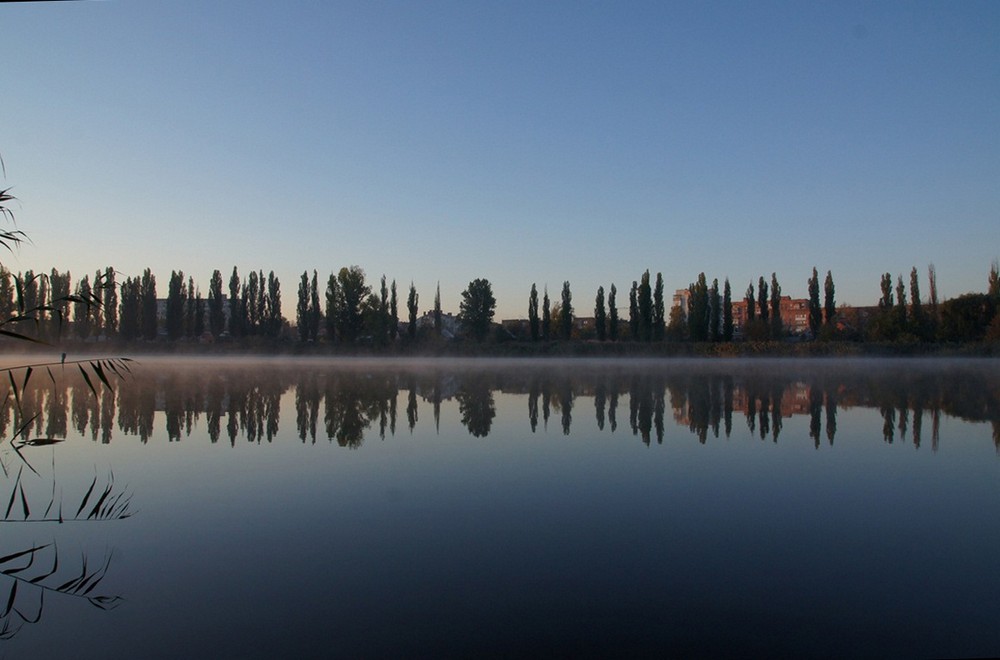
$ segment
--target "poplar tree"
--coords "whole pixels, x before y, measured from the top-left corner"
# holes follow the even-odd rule
[[[902,274],[898,275],[896,290],[896,309],[897,325],[898,329],[902,330],[906,328],[907,320],[905,286],[903,281]]]
[[[158,317],[156,283],[155,277],[149,268],[144,271],[140,284],[141,300],[141,333],[143,337],[148,340],[156,340],[158,332]]]
[[[561,298],[561,312],[560,316],[562,336],[565,340],[571,339],[573,318],[573,308],[571,302],[572,298],[570,290],[570,282],[564,281]]]
[[[532,341],[537,341],[539,338],[539,327],[538,300],[536,284],[533,283],[529,294],[528,311],[528,315],[530,335]]]
[[[595,301],[595,310],[594,314],[596,335],[598,340],[602,342],[606,340],[606,324],[605,295],[603,286],[599,286]]]
[[[713,286],[709,290],[709,302],[708,306],[709,318],[709,337],[710,341],[717,342],[721,339],[721,300],[717,278],[713,278]]]
[[[638,342],[639,336],[640,321],[638,299],[638,281],[633,281],[629,294],[629,317],[630,339]]]
[[[322,321],[322,311],[318,288],[318,273],[315,268],[311,279],[310,290],[309,315],[309,338],[314,341],[318,340],[320,325]]]
[[[440,284],[438,281],[437,285],[434,303],[433,317],[434,323],[435,336],[440,336],[442,332],[442,315],[440,293]]]
[[[732,297],[730,283],[727,276],[724,281],[723,296],[723,311],[722,334],[722,339],[727,342],[731,342],[733,338],[733,320]]]
[[[193,277],[189,275],[186,289],[184,329],[184,335],[190,338],[194,337],[198,334],[196,328],[197,304],[195,288]]]
[[[768,312],[768,287],[767,283],[761,275],[758,282],[758,310],[761,321],[767,326],[769,317]]]
[[[174,341],[183,335],[185,302],[183,273],[179,271],[172,271],[168,285],[168,294],[166,302],[166,325],[167,335],[170,340]]]
[[[616,300],[617,293],[616,286],[612,284],[609,291],[608,300],[609,313],[608,318],[608,336],[611,341],[617,341],[619,336],[619,321]]]
[[[666,319],[665,318],[664,289],[662,274],[658,271],[653,294],[652,340],[657,341],[662,341],[664,337]]]
[[[74,328],[78,337],[82,339],[88,338],[91,333],[92,318],[87,301],[91,299],[91,289],[89,276],[85,275],[78,283],[76,289],[76,295],[80,302],[74,303]],[[28,276],[33,275],[32,271],[26,271],[24,279],[25,282],[32,282],[33,278]],[[27,288],[22,285],[22,290]]]
[[[776,273],[772,273],[771,284],[771,337],[774,339],[779,339],[783,333],[780,305],[781,288],[776,277]]]
[[[239,337],[243,336],[243,319],[245,312],[242,308],[241,301],[241,283],[236,266],[234,266],[229,282],[229,306],[230,310],[229,323],[229,332],[232,337]]]
[[[398,306],[397,288],[395,279],[393,279],[390,288],[390,321],[389,332],[390,338],[393,342],[398,336],[398,327],[399,323]]]
[[[818,338],[820,328],[822,321],[822,312],[820,304],[819,291],[818,272],[815,266],[812,271],[812,275],[808,280],[808,293],[809,297],[808,306],[808,321],[811,335],[814,340]]]
[[[755,289],[751,280],[745,295],[746,311],[746,320],[748,325],[756,319],[755,300]]]
[[[331,343],[338,337],[337,330],[340,322],[341,298],[339,288],[338,278],[336,274],[331,273],[328,278],[325,294],[326,326],[326,340]]]
[[[408,334],[411,340],[416,339],[417,327],[418,299],[418,295],[412,280],[407,300],[408,318]]]
[[[832,328],[835,323],[836,312],[835,301],[835,289],[831,271],[828,270],[824,285],[824,321],[826,325]]]
[[[225,319],[223,306],[222,277],[220,270],[215,269],[210,282],[208,295],[209,329],[214,338],[218,338],[225,329]]]
[[[296,319],[298,332],[300,341],[304,342],[308,340],[309,336],[309,282],[307,270],[302,272],[299,284],[296,309]]]
[[[925,339],[926,329],[926,323],[923,312],[922,305],[920,298],[917,268],[913,266],[910,276],[910,311],[911,323],[914,334],[921,339]]]
[[[100,336],[104,330],[104,311],[101,304],[93,304],[89,306],[92,317],[92,329],[91,331],[94,336]],[[103,298],[103,274],[101,270],[97,270],[91,285],[92,293],[96,302],[100,302]],[[41,293],[40,300],[42,304],[47,303],[47,282],[41,281]]]
[[[653,317],[652,300],[649,271],[647,270],[641,275],[638,291],[639,335],[640,340],[648,342],[652,340]]]
[[[542,339],[545,341],[549,341],[551,334],[551,315],[550,302],[546,285],[543,292],[542,319]]]
[[[104,309],[106,333],[109,337],[117,335],[119,327],[118,306],[118,291],[116,279],[116,271],[109,265],[104,273],[102,302]],[[65,295],[62,288],[57,296],[53,285],[53,299],[58,299]],[[68,293],[68,274],[66,272],[65,293]]]

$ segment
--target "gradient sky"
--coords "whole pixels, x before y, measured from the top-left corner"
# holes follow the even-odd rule
[[[620,307],[642,270],[662,271],[668,292],[688,285],[700,273],[731,280],[736,299],[756,277],[776,271],[785,294],[804,298],[812,267],[833,271],[839,303],[875,304],[881,272],[907,275],[917,265],[926,296],[926,266],[935,263],[941,298],[984,289],[990,265],[1000,254],[1000,2],[736,2],[331,2],[125,0],[105,2],[1,4],[0,14],[0,148],[19,226],[34,242],[2,260],[10,270],[68,268],[75,279],[111,264],[127,276],[151,266],[164,296],[171,269],[193,275],[205,294],[212,270],[274,270],[282,282],[285,311],[292,319],[300,272],[318,268],[321,280],[343,265],[359,264],[374,282],[383,273],[398,282],[401,302],[412,279],[427,310],[440,280],[444,309],[457,312],[461,290],[476,276],[493,282],[498,318],[524,317],[532,281],[558,301],[563,280],[570,280],[577,314],[591,316],[598,285],[618,285]]]

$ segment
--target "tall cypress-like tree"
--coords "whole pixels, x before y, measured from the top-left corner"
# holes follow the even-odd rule
[[[441,304],[440,291],[440,284],[438,281],[434,302],[434,308],[433,313],[435,336],[440,336],[443,329],[443,325]]]
[[[550,300],[547,291],[547,285],[545,285],[543,293],[542,316],[542,339],[547,342],[551,336],[551,315]]]
[[[724,281],[723,296],[723,309],[722,338],[724,342],[731,342],[733,338],[733,327],[734,329],[733,316],[732,299],[731,286],[727,276]]]
[[[241,294],[241,282],[236,265],[234,267],[228,284],[229,290],[229,306],[230,310],[229,323],[229,332],[232,337],[242,337],[244,333],[244,325],[243,320],[245,316],[245,311],[242,307]]]
[[[572,297],[570,289],[570,283],[564,280],[561,297],[562,302],[560,310],[561,334],[563,339],[567,340],[571,339],[573,322],[573,308],[571,303]]]
[[[602,342],[606,340],[606,324],[605,295],[603,286],[599,286],[595,301],[595,327],[597,339]]]
[[[309,338],[314,341],[317,341],[319,336],[319,330],[322,320],[322,311],[318,286],[318,273],[315,268],[311,279],[310,290],[309,315]]]
[[[611,341],[617,341],[619,336],[619,320],[616,302],[617,289],[615,285],[611,284],[608,297],[609,314],[608,315],[608,336]]]
[[[102,304],[94,304],[89,307],[92,318],[92,335],[99,336],[103,334],[105,329],[104,320],[104,310]],[[103,271],[97,270],[91,285],[92,293],[96,302],[103,301],[103,288],[104,284]],[[42,304],[47,304],[48,300],[47,295],[47,282],[43,278],[40,283],[41,289],[41,293],[40,300]],[[44,313],[40,318],[44,318]]]
[[[894,302],[892,290],[892,281],[891,274],[887,272],[881,276],[880,286],[881,292],[881,297],[878,304],[881,311],[886,312],[892,310],[894,306]]]
[[[280,284],[280,280],[273,270],[269,272],[267,282],[267,295],[266,308],[267,312],[266,323],[266,335],[272,338],[276,338],[280,337],[283,324]]]
[[[709,337],[709,294],[706,275],[702,272],[698,276],[697,281],[689,286],[688,311],[688,326],[689,336],[692,341],[701,342],[706,341]]]
[[[721,340],[721,326],[722,306],[718,280],[714,277],[712,286],[709,290],[708,305],[709,322],[708,332],[710,341],[717,342]]]
[[[633,281],[630,291],[629,298],[629,316],[630,338],[633,341],[638,341],[640,332],[640,316],[638,298],[638,281]]]
[[[783,332],[780,306],[781,288],[776,277],[776,273],[772,273],[771,284],[771,335],[772,339],[779,339]]]
[[[225,318],[223,305],[222,280],[222,276],[220,271],[216,268],[213,272],[209,287],[208,298],[208,317],[209,329],[214,338],[218,338],[225,329]]]
[[[141,295],[141,286],[138,278],[127,277],[122,286],[120,309],[120,336],[127,341],[133,341],[141,337],[141,310],[142,306]]]
[[[339,288],[339,282],[337,274],[331,273],[328,278],[325,294],[326,328],[326,341],[333,343],[338,337],[338,329],[341,317],[341,298]]]
[[[812,271],[812,275],[807,281],[809,298],[808,305],[808,321],[811,335],[814,339],[818,338],[822,319],[819,292],[818,270],[814,267]]]
[[[640,339],[647,342],[652,340],[653,316],[652,293],[650,282],[650,276],[648,268],[641,277],[638,290],[638,296],[637,300],[639,309],[639,320],[640,324],[639,331]]]
[[[913,266],[910,276],[910,312],[912,331],[919,339],[926,339],[926,320],[924,316],[920,295],[917,269]]]
[[[656,278],[655,286],[653,292],[653,308],[652,329],[651,333],[653,341],[662,341],[664,337],[666,320],[665,317],[664,286],[662,273],[658,272]]]
[[[116,279],[116,273],[113,267],[109,266],[105,269],[103,283],[103,297],[102,301],[104,309],[106,334],[110,337],[117,336],[119,325],[118,310],[118,289]],[[58,295],[52,297],[57,300],[62,294]],[[68,280],[67,282],[67,294],[68,292]]]
[[[172,271],[168,285],[168,294],[166,304],[166,328],[168,337],[172,342],[183,336],[184,322],[185,297],[183,271]]]
[[[150,269],[146,268],[144,272],[140,283],[142,304],[141,313],[142,335],[145,340],[156,340],[158,332],[158,324],[156,282],[155,278]]]
[[[186,290],[185,306],[184,333],[186,337],[192,338],[196,336],[196,326],[197,306],[195,286],[193,276],[189,275]]]
[[[398,306],[397,288],[395,279],[393,279],[390,286],[389,325],[389,330],[390,340],[394,341],[398,336],[398,327],[399,323]]]
[[[297,328],[300,341],[304,342],[309,339],[309,298],[310,290],[308,275],[307,271],[303,271],[300,280],[298,290],[296,310],[296,316]]]
[[[755,290],[752,281],[751,281],[745,294],[746,314],[746,320],[748,325],[756,319],[756,313]]]
[[[896,290],[896,306],[895,311],[897,319],[897,328],[904,329],[907,324],[906,295],[904,282],[901,274],[898,275]]]
[[[412,281],[409,290],[407,302],[408,316],[408,335],[411,340],[416,339],[417,329],[418,302],[419,298],[413,282]]]
[[[768,311],[768,286],[763,276],[760,276],[758,283],[758,310],[760,318],[767,327],[768,325],[769,316]]]
[[[928,265],[929,291],[929,312],[932,324],[936,324],[938,320],[938,297],[936,281],[936,270],[933,263]]]
[[[832,272],[828,270],[824,285],[824,323],[828,326],[832,328],[835,323],[836,314],[835,297],[835,289]]]
[[[89,276],[85,275],[78,283],[76,289],[76,295],[80,302],[74,303],[74,328],[78,337],[82,339],[86,339],[90,336],[92,329],[92,317],[87,301],[91,300],[92,293],[89,278]],[[27,271],[23,280],[26,282],[33,282],[33,271]],[[32,301],[29,298],[26,303],[26,309],[31,309],[27,304]],[[27,288],[22,285],[22,289]]]
[[[532,341],[538,341],[540,329],[539,326],[538,299],[536,284],[533,283],[529,292],[528,313],[530,336]]]

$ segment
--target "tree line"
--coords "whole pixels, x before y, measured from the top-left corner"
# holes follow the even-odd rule
[[[85,340],[96,337],[133,341],[201,339],[238,340],[293,338],[303,342],[390,344],[440,336],[445,328],[438,283],[431,313],[420,317],[420,296],[411,280],[405,302],[405,318],[401,323],[398,284],[383,275],[377,283],[369,283],[363,269],[354,264],[329,274],[323,287],[317,270],[302,272],[298,285],[294,327],[282,315],[281,283],[274,272],[252,271],[243,276],[233,267],[226,291],[221,270],[213,271],[205,298],[191,276],[172,270],[164,301],[158,297],[156,278],[148,268],[139,276],[123,278],[110,266],[73,283],[69,272],[15,273],[0,268],[0,316],[25,323],[24,334],[46,341],[60,337],[71,320],[70,335]],[[558,299],[552,300],[545,285],[540,299],[536,282],[529,287],[527,321],[522,333],[494,324],[496,302],[491,283],[484,278],[473,279],[462,293],[457,321],[464,336],[477,341],[515,339],[538,341],[594,339],[600,342],[714,342],[782,340],[791,332],[782,312],[782,289],[776,273],[750,281],[741,301],[734,301],[729,278],[708,280],[704,272],[677,294],[678,304],[667,305],[662,274],[646,270],[630,285],[627,306],[619,307],[617,285],[597,287],[592,317],[578,317],[569,280],[563,282]],[[878,303],[870,308],[837,308],[832,271],[827,271],[823,284],[815,266],[806,282],[807,339],[891,342],[975,341],[1000,339],[1000,276],[996,262],[988,275],[987,290],[939,302],[934,266],[928,267],[928,298],[922,297],[918,269],[911,269],[908,290],[902,275],[882,274]]]

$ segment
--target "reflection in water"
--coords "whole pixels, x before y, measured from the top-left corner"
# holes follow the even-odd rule
[[[1000,446],[1000,385],[987,369],[970,369],[952,376],[933,369],[846,371],[814,369],[771,371],[725,368],[715,362],[707,369],[642,368],[477,370],[440,368],[359,370],[323,366],[258,370],[232,368],[151,368],[138,370],[125,388],[102,389],[97,397],[82,383],[67,377],[56,387],[38,381],[23,389],[19,410],[10,395],[0,407],[0,433],[20,429],[19,436],[65,437],[69,426],[95,441],[110,442],[114,429],[148,442],[156,423],[163,423],[168,441],[180,441],[203,419],[212,443],[224,435],[233,446],[239,440],[253,443],[272,442],[278,434],[281,398],[290,389],[294,394],[295,428],[300,441],[315,443],[320,436],[348,448],[360,448],[370,428],[382,438],[396,433],[398,399],[403,389],[407,429],[412,432],[420,419],[420,406],[431,404],[435,428],[439,428],[442,401],[456,400],[463,425],[475,437],[488,437],[497,413],[496,393],[526,396],[529,430],[547,429],[551,413],[557,413],[563,434],[571,431],[578,398],[591,398],[597,430],[616,432],[619,397],[627,396],[630,431],[645,444],[664,442],[667,405],[677,425],[687,428],[701,443],[734,433],[734,418],[742,416],[751,435],[778,442],[786,418],[808,415],[808,435],[817,448],[824,440],[832,446],[836,435],[838,409],[857,407],[877,409],[882,417],[882,437],[887,444],[905,440],[920,448],[923,439],[925,416],[930,418],[932,449],[937,450],[941,415],[950,415],[971,421],[988,421],[993,425],[995,442]]]

